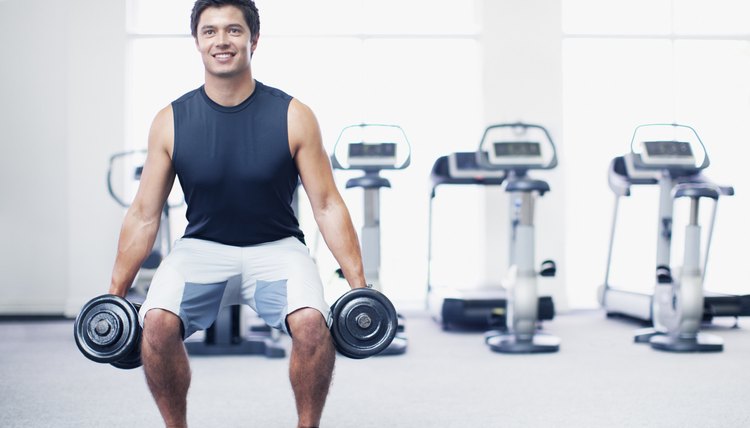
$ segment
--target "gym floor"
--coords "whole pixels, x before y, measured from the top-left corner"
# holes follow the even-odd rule
[[[405,355],[355,360],[338,357],[334,381],[321,424],[325,427],[637,427],[750,427],[750,371],[747,367],[750,350],[750,320],[742,318],[735,329],[733,319],[720,320],[706,330],[725,339],[725,352],[710,354],[671,354],[632,343],[631,333],[640,326],[623,320],[607,319],[601,311],[582,311],[560,315],[545,324],[545,330],[563,339],[559,354],[507,355],[492,353],[483,343],[482,332],[444,332],[423,312],[406,313],[406,331],[410,347]],[[22,321],[0,321],[0,427],[159,427],[162,422],[145,384],[142,369],[127,371],[85,360],[74,344],[72,320]],[[288,359],[269,359],[258,356],[191,357],[193,380],[189,398],[189,423],[194,427],[295,427],[296,415],[287,375]],[[281,337],[286,347],[290,339]]]

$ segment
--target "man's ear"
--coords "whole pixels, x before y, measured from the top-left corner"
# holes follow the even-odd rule
[[[259,37],[260,36],[256,35],[252,37],[251,42],[251,57],[255,50],[256,50],[259,38]]]

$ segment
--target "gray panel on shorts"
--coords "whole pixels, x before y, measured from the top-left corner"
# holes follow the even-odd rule
[[[287,280],[267,281],[257,280],[254,298],[257,312],[260,317],[271,327],[286,331],[286,310],[288,305],[287,300]]]
[[[220,283],[204,284],[186,282],[180,307],[180,317],[183,321],[185,332],[185,339],[199,330],[204,330],[211,326],[216,319],[228,280]]]

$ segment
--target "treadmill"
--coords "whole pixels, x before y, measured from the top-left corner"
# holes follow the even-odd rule
[[[433,203],[440,185],[502,186],[506,177],[506,171],[485,168],[478,164],[476,152],[455,152],[438,158],[432,167],[429,206],[428,255],[427,266],[427,306],[432,317],[444,330],[457,329],[480,330],[497,329],[502,330],[506,329],[507,301],[507,290],[500,284],[494,284],[472,289],[465,289],[441,287],[434,287],[431,268],[432,262]],[[539,296],[538,320],[551,320],[554,316],[554,305],[551,296]]]
[[[609,317],[621,317],[645,323],[653,323],[654,301],[652,293],[640,292],[614,286],[610,281],[611,264],[620,198],[631,196],[631,189],[636,186],[659,186],[659,202],[655,285],[672,283],[672,273],[670,267],[670,254],[675,190],[679,186],[687,186],[698,189],[705,187],[716,188],[721,196],[732,196],[735,190],[730,186],[718,186],[710,181],[703,173],[710,163],[705,147],[695,131],[684,125],[649,124],[637,127],[631,142],[631,151],[625,155],[616,157],[611,161],[608,172],[609,186],[615,196],[615,203],[604,283],[599,289],[599,301]],[[703,322],[711,322],[714,317],[737,317],[750,315],[750,295],[733,295],[708,292],[704,286]],[[708,258],[712,228],[715,221],[716,209],[714,205],[703,262],[703,276]],[[649,135],[655,128],[673,128],[675,135]],[[639,145],[644,149],[638,150]]]

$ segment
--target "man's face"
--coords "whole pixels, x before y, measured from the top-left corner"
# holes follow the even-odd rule
[[[254,41],[241,10],[234,6],[208,7],[201,13],[197,27],[196,45],[201,54],[206,72],[218,77],[232,77],[249,70],[250,58],[257,44],[257,37]]]

